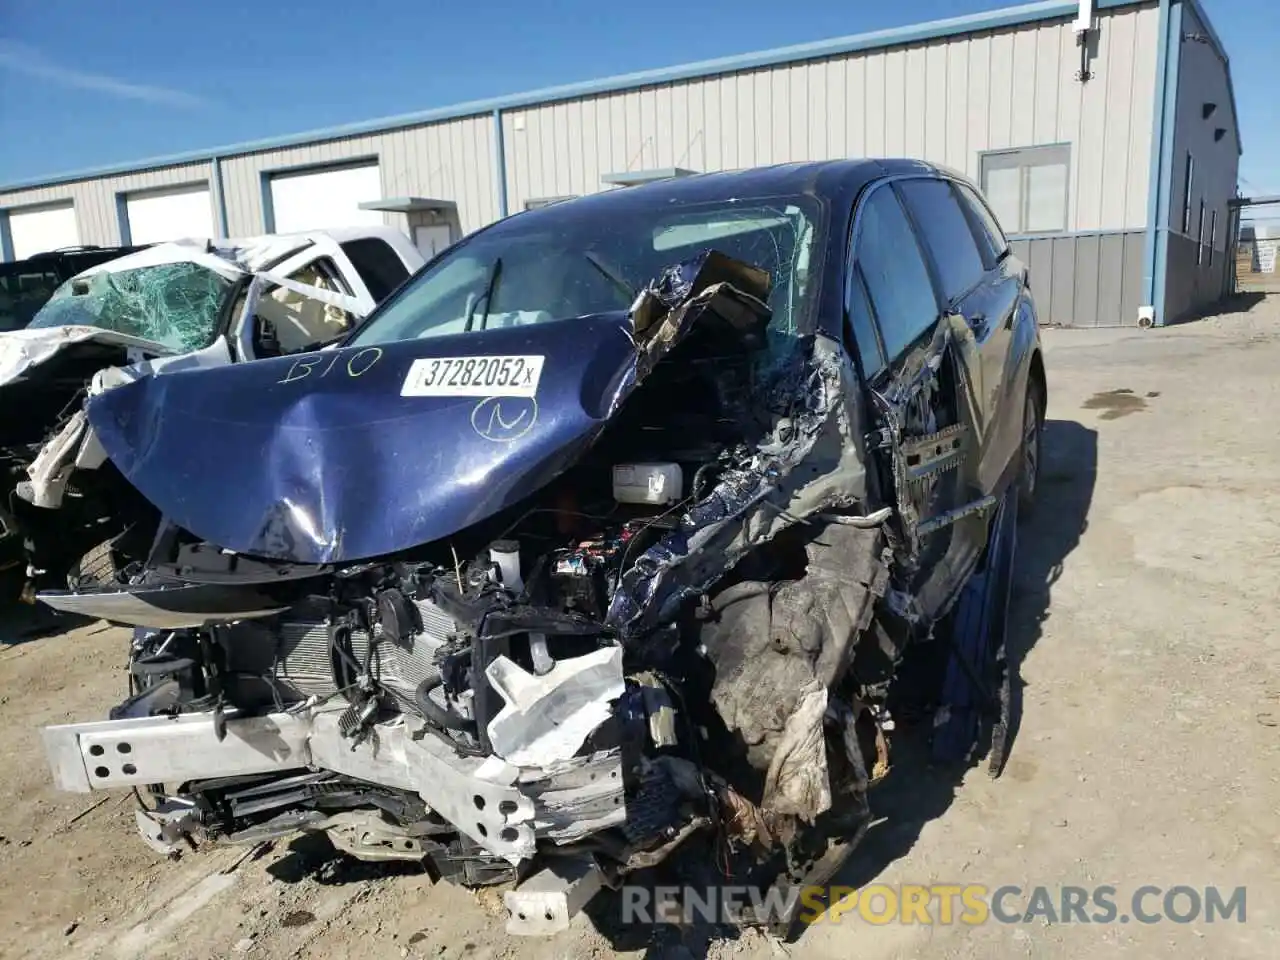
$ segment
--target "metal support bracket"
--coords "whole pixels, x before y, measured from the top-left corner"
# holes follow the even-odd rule
[[[554,861],[552,866],[535,873],[515,889],[504,894],[504,902],[509,914],[506,927],[507,934],[521,936],[547,936],[567,930],[573,917],[582,910],[603,885],[603,873],[592,860],[564,858]]]

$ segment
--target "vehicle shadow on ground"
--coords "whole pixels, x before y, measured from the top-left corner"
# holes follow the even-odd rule
[[[95,622],[93,618],[56,612],[42,604],[29,604],[14,601],[3,605],[0,609],[0,647],[10,647],[45,637],[60,634],[83,627]]]
[[[1087,527],[1097,476],[1097,433],[1074,421],[1048,420],[1044,426],[1041,483],[1035,513],[1020,526],[1006,647],[1007,667],[1010,678],[1010,702],[1006,757],[1016,755],[1016,740],[1022,716],[1023,688],[1021,665],[1042,634],[1042,625],[1049,617],[1052,590]],[[970,764],[938,765],[932,759],[928,736],[931,714],[914,724],[900,721],[893,742],[893,762],[889,773],[872,791],[873,824],[849,860],[828,883],[828,887],[861,887],[871,882],[891,864],[910,852],[926,823],[946,813],[967,770],[986,761],[987,742],[980,743]],[[737,938],[736,930],[708,925],[640,927],[621,923],[619,897],[605,893],[588,904],[587,911],[596,929],[619,951],[645,950],[644,959],[705,957],[716,938]],[[803,929],[797,926],[788,939],[794,941]]]
[[[284,847],[284,855],[267,865],[266,872],[277,880],[291,884],[312,880],[321,885],[341,885],[398,876],[421,875],[427,871],[421,862],[391,860],[383,862],[363,861],[338,851],[323,833],[314,832],[295,835]]]
[[[1066,559],[1077,546],[1086,529],[1097,476],[1097,432],[1073,421],[1048,420],[1044,427],[1041,479],[1034,513],[1020,525],[1006,644],[1010,697],[1006,760],[1016,756],[1016,741],[1022,718],[1024,683],[1021,676],[1021,664],[1042,635],[1042,624],[1049,618],[1052,590],[1062,573]],[[924,722],[901,729],[895,740],[891,773],[873,789],[871,803],[875,820],[861,844],[830,885],[858,888],[872,881],[894,862],[909,853],[925,825],[947,811],[966,772],[979,764],[986,768],[988,742],[981,742],[969,764],[940,765],[933,762],[928,737],[930,723]]]

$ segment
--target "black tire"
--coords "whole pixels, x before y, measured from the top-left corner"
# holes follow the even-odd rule
[[[108,586],[115,582],[118,571],[113,548],[113,541],[107,540],[92,548],[77,561],[68,573],[68,587],[73,590],[99,586]]]
[[[1045,409],[1043,391],[1038,381],[1033,377],[1029,382],[1024,405],[1022,429],[1022,439],[1019,449],[1020,466],[1018,475],[1019,519],[1029,518],[1032,514],[1040,484],[1042,460],[1042,443]]]

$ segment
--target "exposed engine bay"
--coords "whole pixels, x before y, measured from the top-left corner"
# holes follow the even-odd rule
[[[707,860],[764,885],[823,882],[868,826],[868,785],[889,768],[887,697],[901,655],[957,598],[939,572],[961,568],[975,537],[952,537],[958,525],[985,525],[993,496],[934,520],[931,506],[967,483],[968,426],[948,329],[944,325],[866,423],[854,368],[839,346],[817,336],[769,344],[768,275],[714,253],[672,269],[639,296],[630,313],[634,369],[618,382],[599,429],[555,478],[484,517],[413,549],[358,563],[271,560],[213,544],[170,520],[112,588],[44,596],[52,605],[139,624],[130,653],[130,696],[103,722],[48,728],[45,742],[59,782],[69,789],[136,787],[150,795],[137,823],[150,845],[167,854],[206,840],[250,842],[303,830],[325,832],[338,848],[360,858],[425,861],[437,875],[473,885],[519,881],[507,898],[515,933],[561,929],[586,896],[678,851],[711,850]],[[260,535],[282,544],[276,556],[298,556],[304,525],[286,518]],[[897,504],[867,515],[870,501]]]

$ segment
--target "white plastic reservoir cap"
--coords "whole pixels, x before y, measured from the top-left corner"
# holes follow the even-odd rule
[[[675,463],[642,463],[638,464],[618,464],[613,467],[613,495],[618,502],[633,504],[668,504],[676,502],[682,496],[683,482],[681,467]]]

